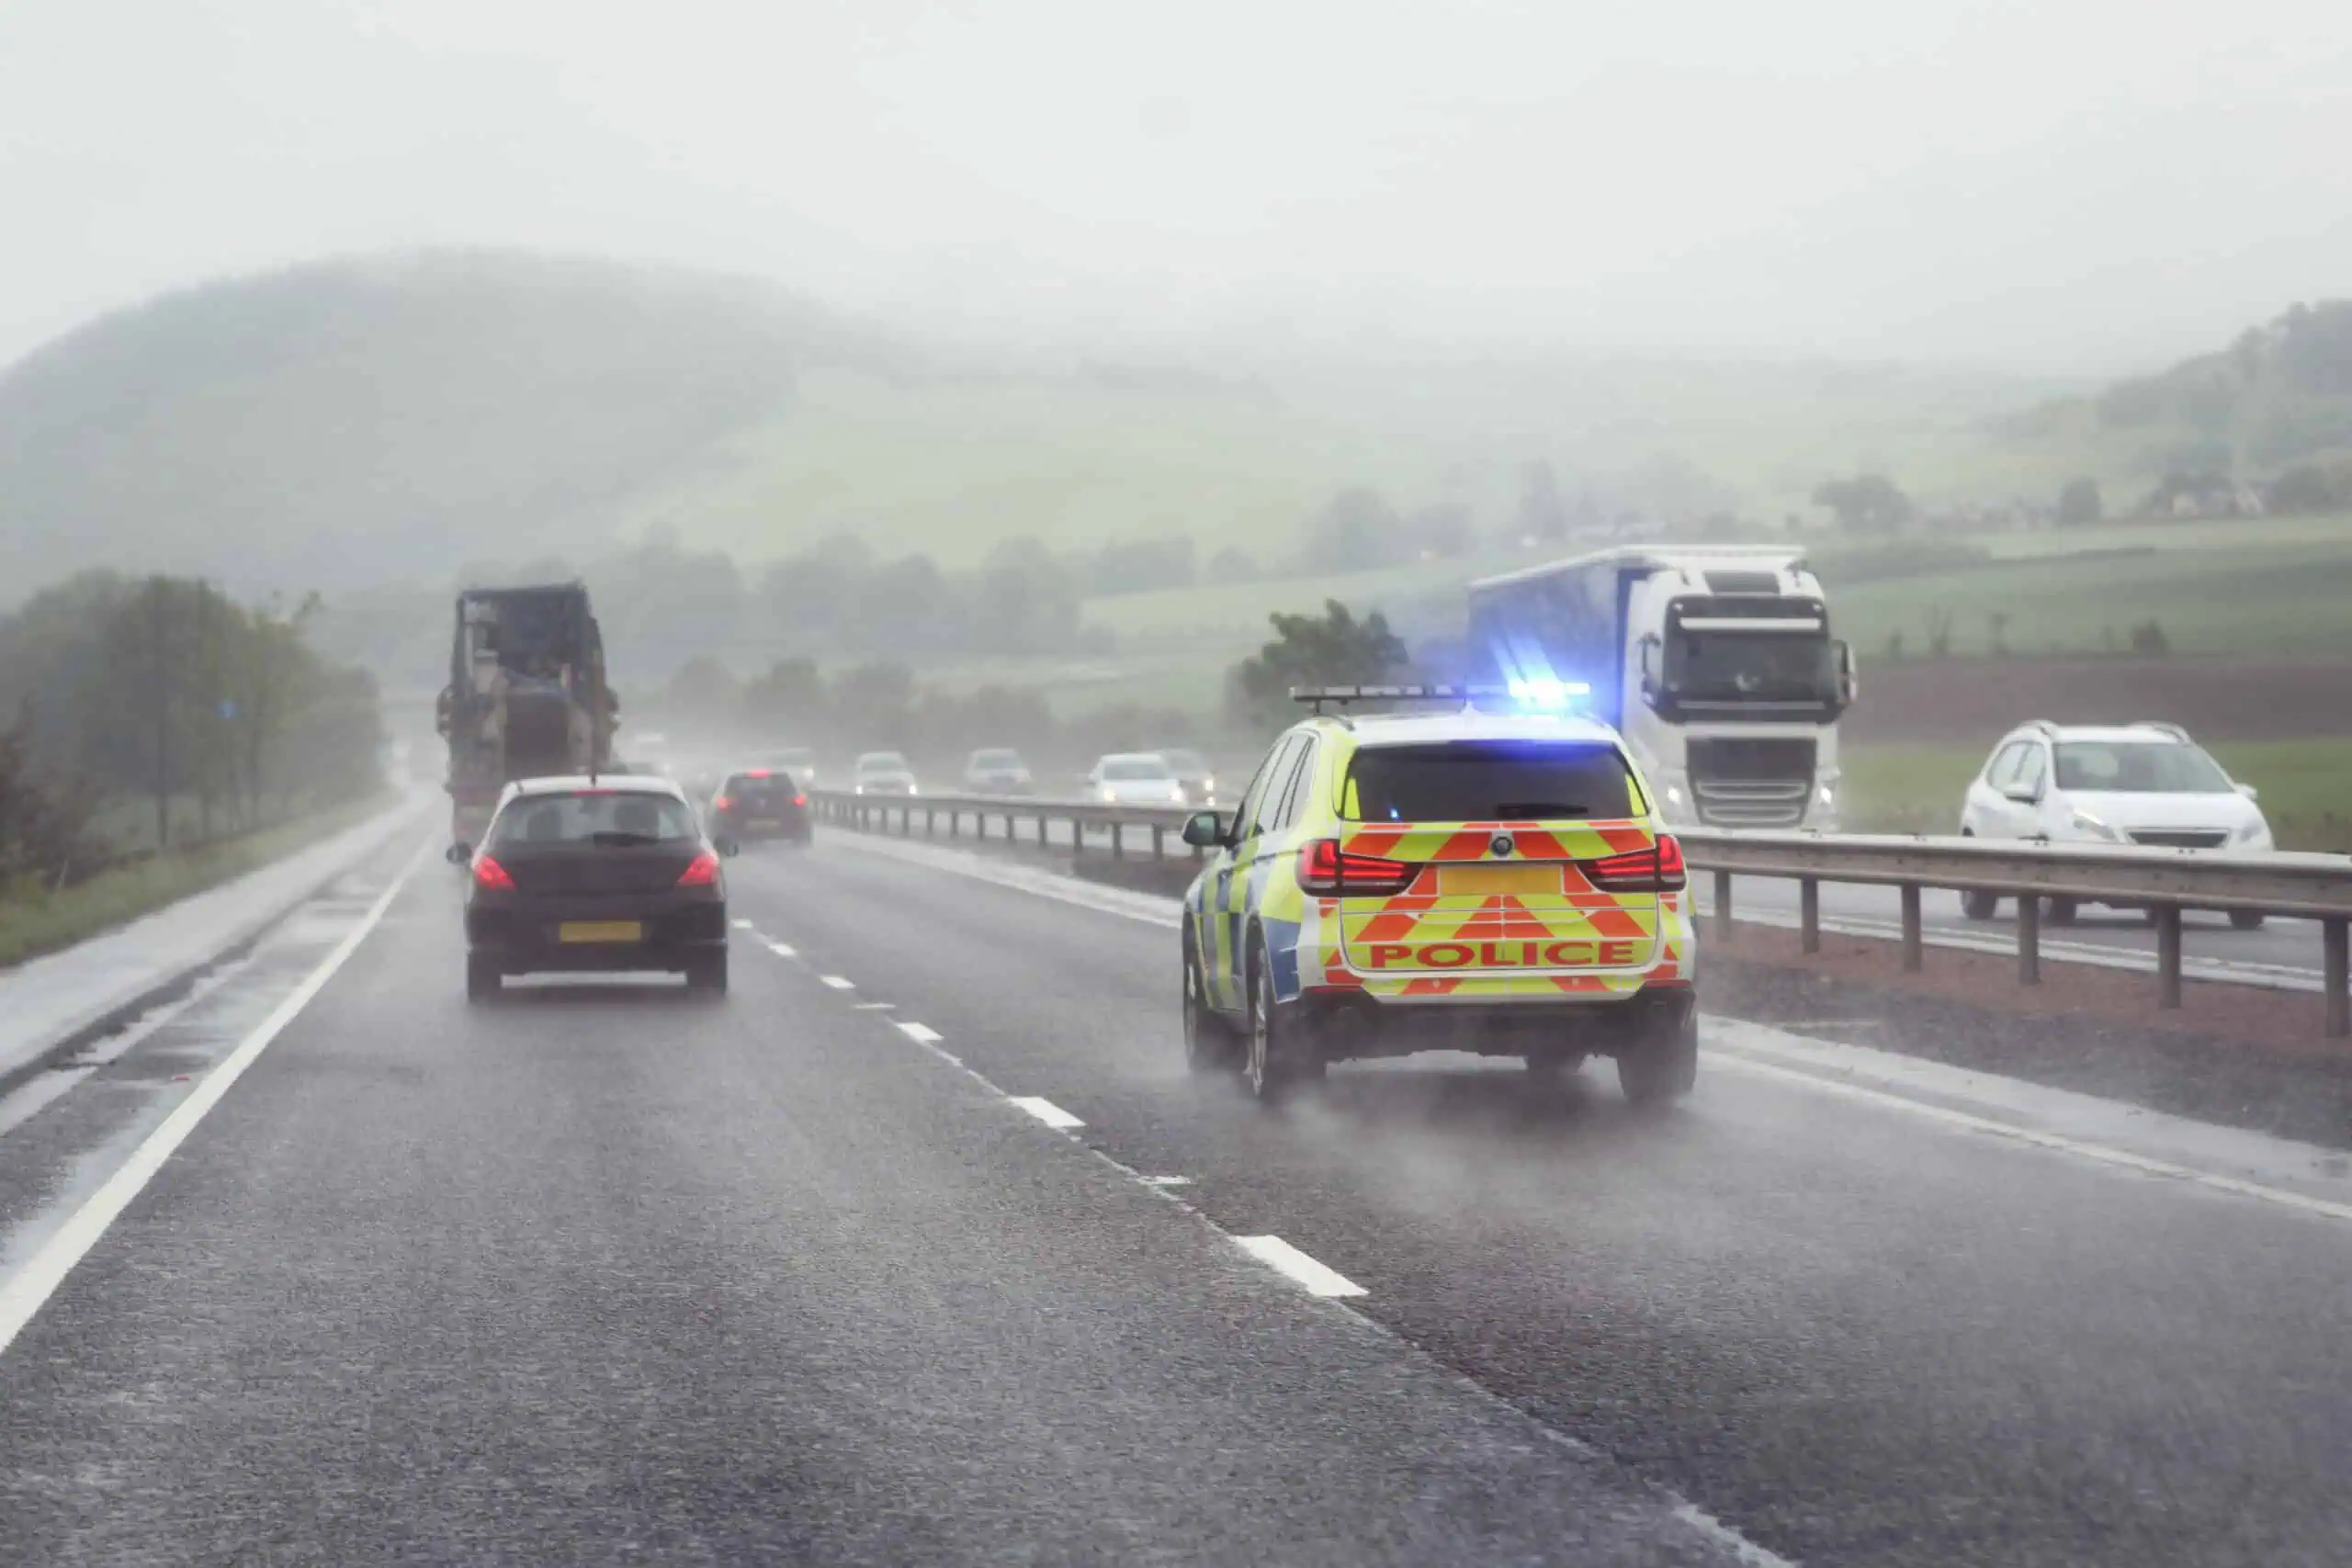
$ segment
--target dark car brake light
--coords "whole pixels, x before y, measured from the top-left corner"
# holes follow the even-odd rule
[[[720,811],[725,811],[732,809],[735,804],[734,799],[729,795],[721,794],[713,801],[714,809]]]
[[[1296,877],[1303,892],[1324,897],[1393,896],[1408,889],[1421,868],[1415,864],[1375,856],[1341,852],[1338,840],[1315,840],[1300,848]]]
[[[719,869],[718,856],[707,850],[698,852],[678,877],[676,886],[707,886],[716,884]]]
[[[516,885],[509,873],[492,857],[485,853],[477,855],[472,865],[473,879],[477,887],[491,891],[511,892],[515,890]]]
[[[792,804],[797,807],[805,807],[808,804],[808,796],[803,793],[794,795]]]
[[[1606,857],[1584,863],[1585,874],[1596,887],[1611,893],[1660,892],[1680,890],[1688,882],[1683,854],[1678,840],[1671,834],[1659,834],[1652,847]]]

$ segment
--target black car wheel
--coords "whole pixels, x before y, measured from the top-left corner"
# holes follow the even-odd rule
[[[466,991],[469,1001],[478,1003],[495,999],[503,991],[503,971],[493,957],[479,953],[469,953],[467,960],[466,976]]]
[[[2229,921],[2233,928],[2241,931],[2251,931],[2262,929],[2266,922],[2266,916],[2262,911],[2237,909],[2229,912]]]
[[[1694,1088],[1697,1064],[1697,1032],[1695,1009],[1683,1009],[1639,1043],[1626,1047],[1616,1059],[1620,1087],[1629,1103],[1644,1107],[1667,1104],[1688,1094]]]
[[[1298,1039],[1276,1002],[1270,957],[1261,941],[1253,943],[1250,974],[1250,1027],[1244,1060],[1243,1081],[1251,1097],[1262,1103],[1277,1102],[1300,1082],[1323,1077],[1324,1063],[1308,1052]]]
[[[1195,1074],[1227,1073],[1236,1066],[1240,1055],[1240,1040],[1232,1025],[1209,1005],[1193,931],[1188,925],[1182,938],[1182,1023],[1187,1067]]]
[[[725,952],[711,955],[699,955],[690,961],[686,972],[686,983],[689,993],[702,997],[713,998],[723,996],[728,990],[728,959]]]
[[[2054,897],[2049,900],[2047,907],[2047,919],[2049,923],[2054,926],[2070,926],[2076,923],[2079,913],[2079,905],[2075,899]]]

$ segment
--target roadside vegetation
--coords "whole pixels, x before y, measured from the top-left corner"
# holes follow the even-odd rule
[[[203,581],[90,574],[39,594],[0,623],[0,710],[14,716],[0,736],[0,964],[71,942],[280,854],[327,820],[377,801],[381,788],[378,706],[373,677],[322,660],[305,639],[310,610],[242,605]]]
[[[0,900],[0,968],[70,946],[296,852],[384,807],[388,797],[379,792],[266,829],[227,836],[162,852],[145,852],[116,861],[85,879],[57,886],[35,876],[14,884]]]

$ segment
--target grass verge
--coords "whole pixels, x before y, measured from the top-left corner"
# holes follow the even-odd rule
[[[85,883],[55,892],[38,887],[0,891],[0,969],[68,946],[271,863],[382,810],[390,797],[381,794],[241,836],[152,857],[103,874]]]

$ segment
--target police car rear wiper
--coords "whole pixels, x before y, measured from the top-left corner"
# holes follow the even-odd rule
[[[1586,805],[1538,801],[1501,803],[1495,807],[1497,816],[1510,818],[1535,818],[1545,817],[1576,818],[1583,817],[1589,809]]]

